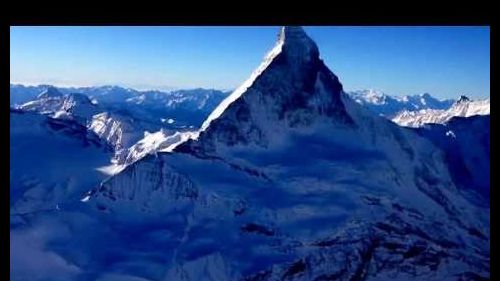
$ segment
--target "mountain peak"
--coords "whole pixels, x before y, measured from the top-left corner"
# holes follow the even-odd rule
[[[457,103],[461,103],[470,101],[470,100],[467,96],[463,95],[461,95],[457,102]]]
[[[319,51],[317,46],[315,42],[307,35],[302,27],[298,26],[285,26],[281,28],[279,36],[279,42],[282,43],[282,53],[285,53],[287,57],[291,57],[300,61],[304,59],[309,60],[319,57]]]
[[[283,27],[280,31],[277,42],[274,47],[267,55],[259,67],[251,74],[250,78],[246,81],[224,100],[220,104],[205,121],[202,126],[197,139],[198,143],[207,143],[202,147],[213,147],[217,142],[229,146],[252,143],[265,147],[279,136],[285,136],[288,129],[303,127],[309,127],[314,123],[329,122],[348,125],[353,123],[344,106],[341,96],[343,92],[343,88],[337,77],[328,68],[320,58],[316,43],[308,36],[301,27]],[[178,150],[186,149],[188,144],[178,147]],[[278,135],[277,130],[283,131]]]
[[[300,40],[304,40],[310,39],[302,27],[298,26],[283,26],[279,34],[279,38],[284,41],[286,40],[290,41],[299,39]]]

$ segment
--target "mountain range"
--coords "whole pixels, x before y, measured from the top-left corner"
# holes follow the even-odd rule
[[[173,90],[169,92],[153,91],[140,91],[129,88],[114,86],[80,87],[55,87],[50,85],[28,86],[17,84],[10,84],[10,105],[15,108],[41,97],[41,94],[48,90],[58,92],[62,95],[76,94],[77,93],[83,96],[87,96],[94,104],[98,104],[104,108],[116,111],[123,111],[151,122],[159,122],[163,123],[165,127],[186,128],[191,127],[199,127],[206,117],[228,93],[223,91],[197,88],[193,89]]]
[[[412,111],[404,110],[396,114],[391,120],[402,126],[413,127],[421,127],[427,124],[443,124],[455,117],[468,117],[480,115],[490,115],[490,98],[481,100],[471,100],[465,96],[461,96],[460,99],[453,103],[452,106],[446,109],[423,109],[416,111]]]
[[[210,94],[202,97],[201,108],[213,106],[201,122],[191,122],[196,129],[169,133],[156,113],[149,119],[147,95],[120,96],[127,106],[116,108],[114,97],[96,94],[76,95],[50,88],[11,109],[11,144],[23,139],[24,145],[11,146],[11,178],[20,179],[11,183],[11,275],[18,279],[54,280],[340,280],[488,280],[490,275],[489,140],[489,100],[487,116],[476,116],[477,110],[456,110],[464,101],[434,101],[424,94],[417,102],[410,98],[393,101],[386,96],[380,100],[371,92],[367,95],[346,93],[340,80],[321,59],[318,45],[299,27],[282,27],[276,43],[247,81],[219,102],[208,102]],[[424,105],[435,110],[451,110],[459,115],[475,115],[438,119],[444,123],[411,128],[400,126],[388,118],[401,109],[398,102],[418,110]],[[106,173],[107,157],[126,148],[119,172]],[[47,153],[54,166],[41,166],[29,159],[43,159]],[[127,131],[143,133],[142,138],[128,142]],[[152,119],[155,127],[145,134],[144,130]],[[165,118],[180,120],[176,115],[161,115]],[[165,95],[159,94],[151,100],[162,100]],[[126,115],[139,121],[123,121]],[[77,160],[65,162],[69,154]],[[180,94],[174,98],[183,104]]]
[[[186,127],[197,128],[215,108],[230,92],[200,88],[196,89],[174,90],[168,92],[154,91],[141,91],[115,86],[82,87],[78,88],[74,87],[54,87],[49,85],[25,86],[18,84],[11,84],[11,106],[16,107],[34,100],[42,93],[50,88],[55,89],[64,94],[82,93],[87,96],[95,103],[100,103],[108,107],[130,111],[135,115],[146,117],[154,120],[158,119],[169,127]],[[349,96],[358,103],[375,113],[393,120],[398,116],[417,115],[422,115],[436,111],[448,109],[461,98],[440,100],[427,93],[417,95],[393,96],[371,89],[355,91],[345,91]],[[489,99],[482,99],[483,109],[477,114],[488,114],[484,106],[489,106]],[[454,112],[455,116],[460,116],[460,112]],[[460,96],[466,99],[470,100],[465,96]]]
[[[374,90],[368,88],[368,90],[348,92],[352,99],[376,113],[389,118],[401,111],[413,111],[423,109],[447,109],[453,104],[454,100],[452,99],[441,100],[431,96],[430,94],[426,93],[419,95],[393,96]]]

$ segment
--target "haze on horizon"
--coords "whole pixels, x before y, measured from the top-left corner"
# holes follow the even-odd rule
[[[116,85],[139,89],[204,88],[233,89],[243,82],[258,65],[276,41],[279,27],[10,27],[10,82],[29,85],[48,84],[59,86],[83,86]],[[490,97],[490,27],[312,27],[305,27],[305,31],[315,40],[328,67],[339,77],[346,90],[355,90],[371,88],[393,95],[420,94],[426,92],[440,98],[455,98],[462,94],[475,98]]]

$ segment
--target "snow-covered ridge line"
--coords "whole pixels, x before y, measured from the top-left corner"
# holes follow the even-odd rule
[[[360,90],[347,92],[351,98],[360,104],[366,107],[375,113],[386,117],[391,118],[401,111],[406,110],[412,111],[424,109],[448,109],[456,101],[453,99],[442,99],[436,98],[427,93],[415,95],[409,95],[399,96],[391,95],[372,89],[365,90]]]
[[[159,131],[151,133],[147,132],[144,133],[144,138],[140,140],[128,149],[123,165],[129,165],[144,157],[149,154],[154,154],[158,152],[170,152],[178,145],[183,142],[192,137],[196,133],[192,131],[178,132],[173,133],[162,129]]]
[[[454,117],[469,117],[477,115],[490,115],[490,102],[489,98],[481,100],[470,100],[463,95],[458,101],[453,104],[448,110],[425,109],[416,111],[410,111],[406,110],[402,111],[395,116],[392,121],[402,126],[411,127],[420,127],[426,124],[441,124],[445,123]]]

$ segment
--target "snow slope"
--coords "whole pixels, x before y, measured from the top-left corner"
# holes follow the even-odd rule
[[[417,129],[418,133],[428,138],[445,151],[447,163],[450,167],[451,174],[457,186],[463,189],[472,189],[485,198],[484,203],[489,205],[490,191],[490,115],[475,115],[467,118],[463,117],[454,117],[443,124],[429,124]]]
[[[10,280],[48,280],[57,281],[80,280],[97,280],[101,277],[93,272],[108,272],[105,266],[107,259],[116,258],[117,249],[122,249],[131,244],[130,240],[121,237],[117,234],[125,232],[116,230],[80,201],[86,192],[109,176],[100,171],[109,164],[114,151],[96,135],[74,120],[53,118],[30,111],[10,109]],[[120,280],[141,280],[124,274],[109,274],[102,276],[101,280],[109,280],[114,277]]]
[[[122,165],[126,166],[144,157],[149,154],[154,154],[158,152],[169,152],[173,150],[177,145],[183,142],[196,135],[195,131],[176,132],[173,134],[169,132],[162,129],[162,130],[153,133],[145,132],[144,134],[144,138],[135,143],[134,145],[129,148],[126,156],[124,161],[123,161]]]
[[[85,127],[72,120],[55,119],[35,113],[11,109],[10,114],[10,195],[11,213],[28,213],[36,210],[55,209],[58,204],[62,204],[67,200],[78,201],[84,192],[106,177],[96,169],[107,164],[112,154],[111,149],[94,134],[87,131]]]

